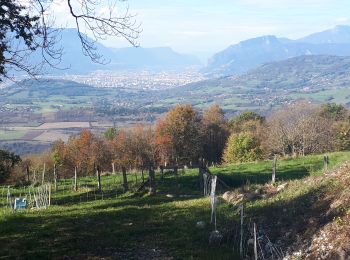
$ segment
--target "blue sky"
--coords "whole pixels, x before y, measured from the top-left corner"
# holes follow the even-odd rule
[[[147,47],[162,46],[169,46],[177,51],[206,56],[223,49],[230,45],[246,39],[263,35],[275,35],[295,39],[311,33],[328,29],[340,24],[350,25],[350,0],[182,0],[129,0],[128,4],[131,12],[138,14],[138,19],[142,24],[143,31],[140,41],[141,46]],[[104,43],[110,46],[119,47],[128,46],[125,42],[119,39],[109,39]],[[57,14],[58,21],[65,16]]]

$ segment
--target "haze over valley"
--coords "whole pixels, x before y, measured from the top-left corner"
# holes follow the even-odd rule
[[[298,40],[291,40],[274,36],[264,36],[243,41],[213,55],[205,66],[193,55],[177,53],[167,47],[157,48],[129,48],[113,49],[98,43],[98,49],[109,62],[105,65],[91,63],[79,50],[79,44],[73,29],[63,29],[61,44],[64,48],[64,62],[59,65],[64,69],[50,69],[37,79],[23,79],[18,75],[16,83],[5,80],[0,98],[1,130],[1,146],[13,149],[20,143],[28,146],[27,153],[33,149],[45,149],[57,138],[67,139],[71,134],[86,128],[101,132],[112,126],[121,126],[153,122],[178,103],[189,103],[200,109],[219,103],[230,116],[242,111],[253,110],[268,113],[272,108],[285,105],[299,99],[306,99],[317,103],[324,102],[332,102],[350,105],[350,57],[350,26],[337,26],[337,27],[310,35]],[[40,127],[54,122],[61,123],[60,127]],[[71,125],[63,122],[86,122]]]

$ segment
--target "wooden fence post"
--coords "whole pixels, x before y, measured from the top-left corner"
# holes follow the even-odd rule
[[[98,189],[101,193],[102,190],[101,181],[100,169],[98,165],[96,168],[96,172],[98,180]]]
[[[42,186],[44,184],[45,178],[46,165],[45,162],[43,166],[42,179]]]
[[[150,195],[155,195],[156,193],[156,187],[155,174],[154,167],[155,166],[151,165],[149,167],[149,175],[150,191]]]
[[[54,183],[55,191],[57,191],[57,175],[56,168],[56,164],[54,164],[53,172],[54,178]]]
[[[276,169],[277,159],[277,155],[275,154],[274,156],[272,170],[272,184],[276,183],[275,182],[276,176]]]
[[[49,189],[48,200],[48,204],[50,207],[51,203],[51,183],[49,185]]]
[[[75,165],[74,172],[75,170],[74,175],[74,190],[77,191],[78,190],[77,175],[77,168]]]
[[[257,238],[256,229],[256,225],[254,222],[254,259],[257,260],[258,260],[257,247]]]
[[[127,178],[126,167],[123,166],[122,169],[123,181],[123,185],[125,193],[127,190],[128,192],[128,182]]]
[[[324,158],[324,171],[326,172],[328,169],[329,159],[328,155],[325,155]]]
[[[240,217],[240,259],[243,259],[243,233],[244,229],[243,231],[244,217],[244,204],[241,204],[240,209],[240,214],[241,212]]]

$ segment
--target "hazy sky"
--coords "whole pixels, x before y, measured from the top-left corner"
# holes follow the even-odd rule
[[[350,0],[181,0],[129,0],[128,4],[132,13],[138,14],[138,19],[142,24],[143,31],[140,41],[141,46],[147,47],[160,46],[169,46],[178,51],[183,52],[208,55],[223,49],[230,45],[246,39],[263,35],[275,35],[294,39],[315,32],[331,28],[339,24],[345,24],[350,25]],[[69,24],[64,13],[64,8],[56,8],[56,18],[58,22]],[[116,47],[127,46],[125,42],[117,39],[109,39],[105,44]]]

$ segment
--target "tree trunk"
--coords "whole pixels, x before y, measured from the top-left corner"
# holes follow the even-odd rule
[[[178,168],[176,165],[174,168],[174,173],[176,181],[176,195],[178,198],[179,194],[179,188],[178,173]]]
[[[113,161],[112,166],[112,172],[114,176],[115,173],[115,163]]]
[[[149,175],[150,191],[150,195],[155,195],[156,193],[156,188],[155,173],[153,165],[149,166]]]
[[[203,163],[200,163],[199,168],[199,181],[200,191],[203,192],[204,188],[204,181],[203,176],[205,173],[206,172],[204,167]]]
[[[28,184],[30,181],[30,176],[29,167],[27,164],[26,168],[27,180]]]
[[[77,167],[75,167],[74,178],[74,190],[77,191],[78,190],[77,175]]]
[[[124,190],[125,192],[128,191],[128,184],[127,177],[126,168],[124,167],[122,167],[123,183]]]
[[[142,183],[146,182],[144,180],[144,169],[143,165],[141,170],[142,178]]]
[[[161,176],[161,180],[163,180],[164,176],[164,167],[162,166],[160,166]]]

